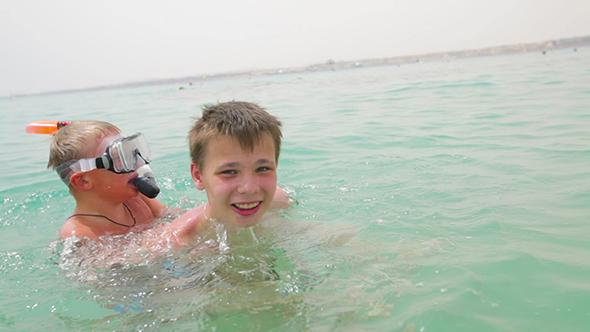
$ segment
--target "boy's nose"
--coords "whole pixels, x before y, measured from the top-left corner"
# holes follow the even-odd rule
[[[245,176],[241,182],[237,189],[238,193],[243,194],[254,194],[258,192],[259,187],[257,182],[255,178],[251,176]]]

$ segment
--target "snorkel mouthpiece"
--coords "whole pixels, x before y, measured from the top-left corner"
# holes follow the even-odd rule
[[[155,176],[149,165],[144,165],[137,169],[139,176],[129,181],[131,183],[137,187],[138,191],[144,195],[149,198],[154,198],[160,193],[160,189],[157,185],[156,181]]]

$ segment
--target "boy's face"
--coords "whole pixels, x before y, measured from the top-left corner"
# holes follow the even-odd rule
[[[87,172],[87,175],[94,185],[93,189],[102,197],[124,202],[138,195],[138,191],[136,187],[128,182],[132,179],[137,176],[136,172],[120,174],[115,173],[105,169],[97,169]],[[108,146],[116,139],[123,137],[120,133],[106,136],[98,141],[96,149],[93,153],[94,154],[87,156],[92,158],[102,156],[105,152]]]
[[[196,186],[200,190],[206,190],[208,198],[207,209],[207,217],[214,218],[221,223],[230,223],[242,227],[249,227],[255,225],[269,208],[275,195],[277,178],[274,144],[270,134],[264,133],[255,145],[252,152],[244,151],[237,139],[227,136],[218,136],[211,140],[206,149],[204,165],[191,164],[191,173]]]

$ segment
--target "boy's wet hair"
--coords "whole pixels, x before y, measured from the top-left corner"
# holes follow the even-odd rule
[[[211,140],[218,135],[229,136],[238,140],[242,148],[246,151],[252,151],[264,133],[270,134],[274,142],[275,154],[275,161],[278,163],[282,138],[281,123],[276,117],[270,114],[257,104],[249,102],[233,101],[203,107],[203,112],[200,118],[196,117],[196,122],[190,130],[188,135],[191,160],[198,165],[204,165],[206,148]]]
[[[85,120],[71,123],[58,130],[54,136],[50,145],[50,152],[47,168],[54,169],[62,164],[71,160],[76,160],[91,157],[87,154],[93,153],[97,143],[101,139],[109,135],[121,134],[121,130],[117,127],[109,123],[100,121]]]

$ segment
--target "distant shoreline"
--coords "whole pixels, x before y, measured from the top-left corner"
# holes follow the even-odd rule
[[[6,96],[0,96],[0,98],[9,98],[53,94],[114,89],[179,83],[185,85],[189,82],[201,82],[206,75],[206,80],[212,80],[232,78],[302,73],[340,70],[353,68],[408,64],[418,61],[434,61],[496,55],[532,52],[544,52],[552,50],[581,47],[590,45],[590,36],[584,36],[544,41],[540,42],[498,46],[469,50],[430,53],[402,56],[366,59],[353,61],[334,61],[330,59],[323,64],[316,64],[303,67],[264,69],[202,75],[194,75],[178,78],[147,80],[77,89],[71,89],[28,94],[17,94]]]

